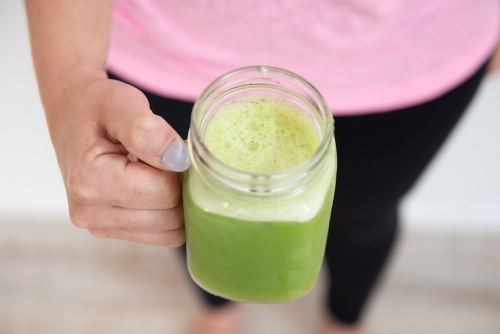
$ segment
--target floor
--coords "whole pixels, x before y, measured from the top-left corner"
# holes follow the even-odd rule
[[[175,250],[137,245],[119,241],[94,239],[87,232],[66,224],[32,224],[25,222],[0,223],[0,334],[118,333],[183,334],[198,310],[196,295]],[[500,236],[445,236],[410,234],[401,237],[395,256],[366,313],[366,324],[371,334],[468,334],[473,333],[500,334]],[[323,272],[317,285],[309,295],[293,303],[274,305],[245,305],[245,315],[240,334],[281,334],[317,333],[322,316],[321,299],[327,277]]]

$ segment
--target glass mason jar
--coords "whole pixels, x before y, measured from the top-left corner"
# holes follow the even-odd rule
[[[286,70],[264,66],[240,68],[220,77],[208,86],[194,105],[188,142],[192,165],[185,175],[183,197],[187,245],[187,257],[189,272],[197,284],[209,292],[228,299],[247,302],[282,302],[294,300],[306,294],[314,286],[322,264],[335,185],[336,165],[336,152],[331,111],[318,91],[303,78]],[[210,120],[224,104],[255,94],[275,96],[291,102],[310,117],[318,133],[320,144],[316,151],[305,161],[291,168],[275,173],[249,173],[229,167],[212,155],[204,144],[204,134]]]

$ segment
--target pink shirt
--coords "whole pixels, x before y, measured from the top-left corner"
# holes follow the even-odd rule
[[[150,91],[171,97],[194,101],[205,87],[218,76],[235,68],[252,65],[270,65],[288,69],[304,77],[319,89],[336,115],[359,114],[389,110],[420,103],[438,96],[455,86],[472,74],[491,54],[497,42],[500,29],[500,0],[160,0],[116,0],[108,64],[110,70]]]

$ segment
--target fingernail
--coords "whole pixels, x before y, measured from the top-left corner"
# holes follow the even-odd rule
[[[176,172],[180,172],[184,171],[188,169],[191,163],[188,150],[186,146],[181,140],[175,139],[162,155],[161,162],[165,167],[171,170]]]

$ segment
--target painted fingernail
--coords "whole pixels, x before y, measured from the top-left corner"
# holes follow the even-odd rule
[[[177,172],[181,172],[187,170],[191,164],[188,150],[186,146],[181,140],[175,139],[162,155],[161,161],[162,165],[171,170]]]

